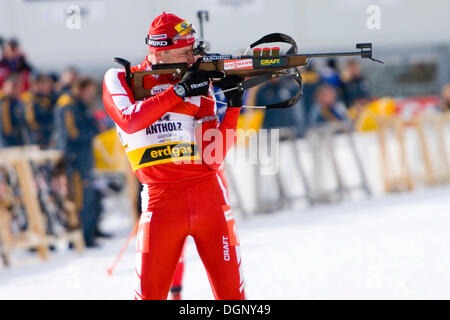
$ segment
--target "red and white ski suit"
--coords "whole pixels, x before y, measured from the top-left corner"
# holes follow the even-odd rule
[[[142,211],[137,240],[135,299],[167,299],[170,286],[185,239],[189,235],[193,237],[199,254],[205,267],[216,299],[245,299],[244,289],[245,285],[242,273],[238,238],[234,221],[232,216],[224,181],[217,172],[231,144],[222,144],[219,139],[198,143],[207,129],[217,129],[225,136],[225,130],[235,130],[239,114],[241,108],[228,108],[220,125],[215,121],[204,122],[196,129],[194,125],[194,120],[215,114],[215,103],[199,96],[182,99],[174,93],[172,86],[179,81],[169,76],[149,76],[144,78],[144,88],[150,90],[152,96],[136,102],[125,80],[125,73],[123,69],[109,69],[105,74],[103,86],[103,99],[106,110],[116,124],[117,130],[134,172],[143,185],[142,198]],[[222,158],[214,163],[193,160],[203,159],[203,149],[208,146],[221,151]],[[143,63],[132,68],[132,72],[151,69],[151,65],[146,58]],[[199,153],[194,151],[199,143]]]

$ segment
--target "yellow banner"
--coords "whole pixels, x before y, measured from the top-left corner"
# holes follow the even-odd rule
[[[196,148],[195,142],[173,142],[172,143],[168,143],[156,145],[149,147],[144,147],[127,152],[128,158],[132,166],[133,172],[141,168],[164,163],[175,162],[189,160],[200,160],[200,154]]]

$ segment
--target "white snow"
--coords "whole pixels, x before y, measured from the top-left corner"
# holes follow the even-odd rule
[[[248,299],[450,299],[450,257],[449,253],[450,235],[450,187],[440,187],[411,193],[377,196],[370,199],[362,198],[338,204],[298,208],[273,214],[257,215],[249,219],[238,218],[238,224]],[[132,227],[127,213],[114,212],[105,218],[103,226],[107,231],[113,230],[117,236],[112,240],[103,241],[101,248],[88,250],[81,256],[72,251],[54,252],[48,261],[40,261],[34,254],[17,251],[14,255],[14,267],[0,270],[0,299],[131,299],[133,290],[134,242],[129,246],[111,278],[107,276],[106,270],[113,262]],[[205,271],[191,239],[188,244],[185,259],[185,270],[183,299],[213,299]]]

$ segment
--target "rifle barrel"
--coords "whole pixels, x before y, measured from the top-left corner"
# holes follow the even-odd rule
[[[361,56],[363,52],[359,51],[355,51],[353,52],[344,52],[326,53],[314,53],[300,54],[301,56],[305,56],[309,58],[312,57],[329,57],[348,56]]]

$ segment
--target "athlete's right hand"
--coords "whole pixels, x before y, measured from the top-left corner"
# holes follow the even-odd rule
[[[211,78],[224,78],[224,73],[217,71],[211,71],[197,70],[201,62],[201,59],[199,59],[186,71],[181,80],[178,84],[182,86],[185,90],[184,96],[187,97],[202,95],[207,95]]]

